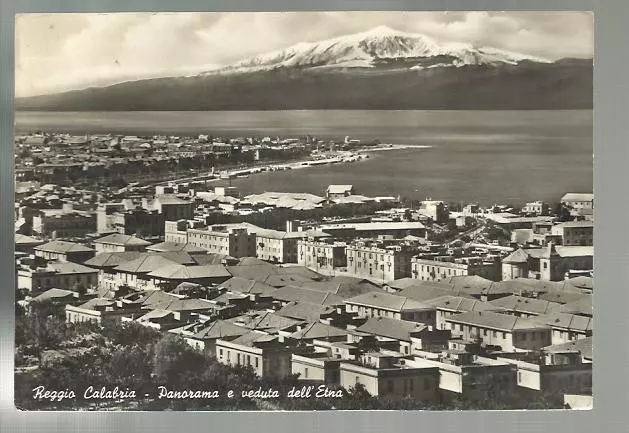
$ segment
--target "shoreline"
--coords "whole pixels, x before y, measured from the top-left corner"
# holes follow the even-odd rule
[[[175,184],[198,181],[213,182],[224,180],[234,180],[240,178],[245,178],[253,175],[270,172],[292,170],[298,170],[331,164],[348,164],[362,161],[366,159],[370,158],[369,153],[388,151],[411,149],[411,148],[422,149],[432,148],[434,146],[424,145],[385,144],[376,146],[360,148],[350,151],[338,151],[326,158],[313,158],[312,155],[305,159],[283,163],[261,164],[242,168],[223,170],[217,170],[213,173],[205,175],[178,179],[157,183],[154,185],[169,184]]]

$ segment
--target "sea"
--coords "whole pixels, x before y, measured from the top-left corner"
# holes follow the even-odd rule
[[[411,199],[432,199],[458,203],[477,202],[483,205],[498,203],[517,205],[536,200],[556,202],[567,192],[591,192],[593,188],[593,110],[521,111],[455,111],[299,110],[295,111],[125,112],[15,112],[15,130],[17,134],[39,131],[66,132],[75,134],[106,133],[145,135],[186,135],[207,134],[226,137],[246,136],[295,137],[310,135],[327,140],[343,140],[346,136],[366,142],[376,140],[382,143],[408,145],[404,149],[369,152],[370,157],[360,162],[324,165],[305,169],[262,173],[234,180],[233,184],[246,194],[268,191],[287,192],[306,192],[323,195],[329,184],[352,184],[358,193],[368,196],[399,196]]]

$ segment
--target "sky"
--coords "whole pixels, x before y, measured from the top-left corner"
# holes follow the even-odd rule
[[[379,25],[385,25],[397,30],[427,35],[439,41],[470,43],[478,47],[492,47],[554,60],[565,57],[592,58],[594,47],[594,28],[593,15],[587,12],[331,12],[250,13],[235,12],[231,13],[120,13],[98,14],[21,14],[16,17],[15,50],[15,91],[17,97],[29,96],[110,84],[129,80],[155,77],[189,75],[231,64],[248,57],[287,47],[300,42],[310,42],[368,30]]]

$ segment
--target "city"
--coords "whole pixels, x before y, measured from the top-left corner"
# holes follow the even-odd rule
[[[183,375],[194,362],[173,363],[160,383],[156,351],[174,348],[206,365],[255,389],[269,387],[331,389],[320,409],[343,408],[339,395],[370,399],[375,408],[438,409],[487,407],[489,399],[501,403],[496,408],[576,408],[592,406],[592,327],[594,194],[569,190],[552,202],[534,201],[518,207],[511,204],[450,203],[434,197],[416,201],[396,195],[371,197],[358,185],[331,184],[319,194],[296,192],[242,193],[232,180],[265,172],[308,169],[313,164],[354,164],[395,146],[353,139],[321,140],[314,136],[290,137],[139,136],[106,134],[37,133],[16,136],[15,167],[16,377],[16,404],[29,408],[67,408],[59,400],[33,399],[29,385],[40,372],[65,370],[95,350],[111,351],[144,350],[153,357],[142,365],[126,360],[127,375],[116,386],[129,388],[146,386],[136,378],[147,374],[147,382],[174,387],[179,383],[167,374]],[[243,396],[242,407],[260,409],[300,409],[293,402]],[[233,408],[220,398],[217,403],[174,408]],[[112,408],[133,408],[139,402],[119,397]],[[142,409],[150,408],[162,397],[146,392]],[[89,401],[76,401],[72,407],[91,407]]]

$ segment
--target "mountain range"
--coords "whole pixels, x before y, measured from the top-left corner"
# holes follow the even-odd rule
[[[475,47],[469,44],[437,41],[424,35],[400,32],[381,25],[369,31],[316,42],[302,43],[280,50],[245,59],[231,65],[190,76],[146,79],[55,94],[16,99],[15,108],[19,110],[97,111],[102,110],[270,110],[293,109],[591,109],[593,97],[593,59],[561,59],[556,61],[487,47]]]

